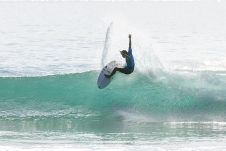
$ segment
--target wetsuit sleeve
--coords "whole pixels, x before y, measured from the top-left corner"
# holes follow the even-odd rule
[[[129,48],[128,50],[128,54],[131,55],[132,53],[132,48]]]

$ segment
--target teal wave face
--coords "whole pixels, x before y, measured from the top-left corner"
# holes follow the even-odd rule
[[[128,75],[117,74],[110,85],[105,89],[101,90],[97,88],[96,81],[99,73],[95,71],[64,75],[59,75],[40,77],[28,77],[6,78],[0,78],[0,129],[4,130],[19,129],[31,129],[46,130],[65,130],[69,129],[79,131],[88,130],[120,129],[123,120],[137,123],[148,122],[157,122],[173,120],[199,120],[203,121],[214,120],[225,120],[226,110],[226,91],[224,78],[216,78],[216,75],[203,75],[196,77],[187,77],[171,75],[165,75],[160,78],[148,77],[139,73]]]

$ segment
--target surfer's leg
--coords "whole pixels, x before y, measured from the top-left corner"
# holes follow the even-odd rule
[[[119,68],[115,67],[110,75],[105,75],[105,77],[109,78],[115,74],[117,70],[118,72]]]
[[[113,76],[116,72],[117,71],[124,73],[123,72],[123,68],[119,68],[115,67],[110,75],[105,75],[105,77],[109,78]]]
[[[130,74],[130,73],[127,68],[118,68],[118,71],[125,74]]]
[[[105,75],[105,77],[109,78],[113,76],[116,72],[117,71],[118,71],[125,74],[130,74],[131,72],[126,68],[119,68],[115,67],[110,75]]]

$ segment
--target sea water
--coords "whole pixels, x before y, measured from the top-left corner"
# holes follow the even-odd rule
[[[78,1],[1,1],[0,7],[0,151],[25,151],[30,150],[41,151],[76,150],[89,151],[93,150],[124,151],[167,151],[177,150],[182,151],[205,150],[218,151],[226,149],[226,42],[226,6],[224,2],[218,1],[185,1],[181,2],[155,1],[132,2],[128,1],[102,2],[92,1],[88,2]],[[132,47],[136,65],[134,73],[130,75],[116,74],[108,87],[102,90],[98,89],[96,82],[99,72],[103,65],[113,60],[124,63],[118,51],[128,48],[128,33],[132,33]]]

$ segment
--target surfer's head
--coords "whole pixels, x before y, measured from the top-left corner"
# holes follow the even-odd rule
[[[123,58],[126,58],[128,56],[128,52],[125,50],[124,50],[120,51],[120,52]]]

